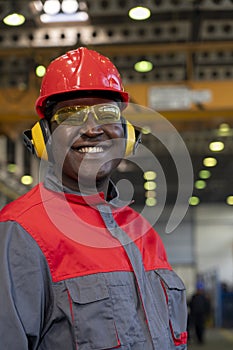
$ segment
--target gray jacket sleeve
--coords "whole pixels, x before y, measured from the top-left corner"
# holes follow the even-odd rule
[[[52,301],[51,283],[49,271],[46,261],[41,251],[34,240],[30,236],[20,225],[14,222],[5,222],[0,224],[0,349],[17,350],[36,349],[38,345],[41,334],[45,326],[46,318],[49,317],[49,311]]]

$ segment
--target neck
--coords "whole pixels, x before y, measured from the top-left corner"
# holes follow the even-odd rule
[[[63,186],[67,187],[73,191],[79,192],[84,195],[90,195],[102,192],[104,193],[104,197],[106,198],[109,184],[109,178],[101,179],[97,179],[95,183],[89,179],[86,179],[83,181],[80,180],[79,182],[75,180],[68,178],[68,179],[63,176],[62,182]]]

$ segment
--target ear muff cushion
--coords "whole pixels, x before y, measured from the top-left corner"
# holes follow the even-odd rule
[[[31,130],[32,136],[32,141],[36,154],[38,157],[43,159],[48,160],[48,153],[46,147],[46,145],[49,139],[50,134],[49,132],[49,128],[47,120],[43,119],[42,119],[34,125]]]
[[[132,154],[134,150],[136,139],[135,134],[135,130],[133,126],[129,121],[125,120],[125,131],[126,143],[125,156],[128,156]]]

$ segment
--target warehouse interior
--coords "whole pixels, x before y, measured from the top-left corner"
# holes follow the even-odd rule
[[[233,327],[233,236],[232,232],[233,220],[233,69],[233,0],[225,0],[44,0],[12,1],[0,1],[0,147],[0,208],[29,190],[40,180],[41,164],[23,145],[22,133],[38,120],[34,105],[39,93],[43,72],[51,61],[67,51],[83,46],[97,51],[110,58],[119,70],[126,90],[130,95],[130,103],[125,115],[136,126],[143,129],[142,142],[136,155],[122,161],[113,180],[119,184],[123,194],[135,198],[134,207],[151,221],[165,243],[170,260],[174,267],[183,278],[190,296],[194,290],[197,279],[202,279],[211,296],[214,310],[212,323],[217,326]],[[129,17],[129,10],[136,6],[142,6],[150,9],[150,18],[136,20]],[[7,15],[18,13],[24,16],[22,25],[9,25],[6,21]],[[223,307],[225,293],[231,296]],[[152,171],[156,174],[154,178],[145,178]]]

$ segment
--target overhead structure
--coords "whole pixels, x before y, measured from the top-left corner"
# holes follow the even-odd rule
[[[233,187],[231,176],[232,172],[233,131],[233,103],[232,99],[233,83],[233,0],[144,0],[139,2],[144,6],[149,8],[150,16],[143,20],[135,20],[129,17],[129,10],[140,3],[136,0],[50,0],[0,1],[0,101],[1,105],[0,118],[0,132],[14,140],[20,132],[37,119],[34,107],[34,102],[38,96],[43,72],[51,60],[67,51],[82,46],[96,50],[109,57],[118,68],[134,105],[131,110],[133,120],[138,121],[138,106],[145,106],[157,109],[175,126],[183,138],[190,152],[194,168],[195,181],[206,181],[206,186],[201,182],[197,182],[196,194],[208,201],[224,201],[228,193]],[[158,141],[148,136],[143,142],[162,159],[165,165],[170,164],[165,149]],[[211,176],[208,180],[199,178],[200,171],[207,170],[203,164],[203,158],[215,156],[218,164],[211,169]],[[16,26],[10,26],[3,22],[7,16],[14,13],[22,14],[25,20],[23,24]],[[145,130],[157,127],[152,113],[143,114]],[[208,146],[212,142],[224,142],[224,148],[220,151],[211,151]],[[171,194],[176,192],[172,174],[169,167],[168,174]],[[174,141],[170,136],[167,142]],[[223,131],[224,124],[228,131]]]

